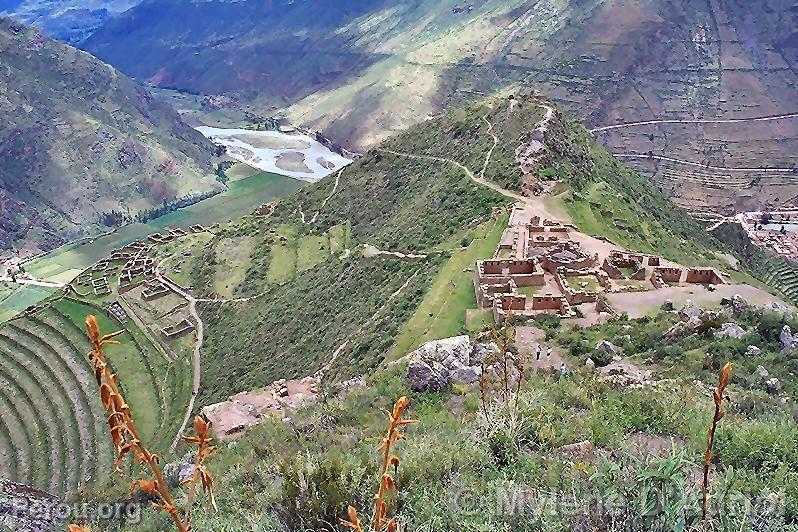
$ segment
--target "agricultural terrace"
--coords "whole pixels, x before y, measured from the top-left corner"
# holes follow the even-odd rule
[[[213,237],[206,229],[196,225],[190,230],[171,230],[125,246],[100,259],[46,303],[30,307],[20,316],[0,326],[0,450],[3,457],[0,475],[63,496],[102,486],[111,471],[111,452],[97,388],[85,355],[90,349],[83,326],[87,313],[96,314],[102,331],[123,330],[119,343],[108,348],[107,355],[114,372],[118,374],[127,400],[134,412],[141,435],[159,452],[168,449],[178,434],[193,393],[192,382],[195,373],[192,360],[196,324],[192,319],[185,299],[159,282],[156,276],[156,257],[160,254],[199,249]]]
[[[88,267],[110,254],[112,250],[122,247],[169,227],[186,227],[197,224],[207,226],[232,220],[250,213],[261,205],[290,194],[301,188],[304,183],[284,176],[263,172],[247,176],[240,166],[233,166],[229,172],[231,176],[227,191],[195,204],[143,223],[133,223],[118,228],[97,238],[79,240],[65,245],[43,256],[25,263],[26,271],[37,278],[61,282],[69,282]]]

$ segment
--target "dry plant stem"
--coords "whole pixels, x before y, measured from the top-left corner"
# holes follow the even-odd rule
[[[387,434],[377,449],[383,453],[380,475],[380,484],[375,498],[373,528],[374,532],[396,532],[398,526],[395,520],[387,517],[389,501],[394,498],[397,490],[395,481],[388,471],[388,466],[393,465],[397,470],[399,462],[398,457],[391,454],[393,444],[404,438],[399,429],[404,425],[415,423],[416,421],[401,419],[410,401],[404,395],[395,404],[392,411],[387,411],[387,416],[389,421]],[[350,505],[347,509],[349,520],[341,520],[341,524],[357,532],[364,532],[355,508]]]
[[[117,469],[120,461],[128,452],[133,451],[137,459],[142,463],[146,463],[151,470],[156,482],[155,491],[163,503],[158,507],[167,511],[172,517],[179,532],[189,532],[189,526],[180,519],[166,482],[158,465],[158,457],[150,452],[141,441],[128,407],[118,386],[116,376],[112,374],[105,360],[103,345],[110,343],[116,343],[112,339],[122,333],[122,331],[100,337],[96,317],[89,315],[86,321],[88,334],[94,349],[89,355],[102,396],[104,388],[109,395],[103,398],[103,403],[108,404],[116,396],[121,404],[117,410],[116,406],[105,407],[113,411],[108,419],[112,434],[113,443],[119,454],[116,465]],[[127,443],[122,444],[125,440],[125,435],[119,434],[124,429],[127,433]]]
[[[718,423],[725,415],[722,405],[724,398],[724,392],[729,381],[732,368],[731,363],[727,363],[721,371],[718,385],[713,393],[713,397],[715,408],[713,419],[708,432],[708,439],[703,468],[702,499],[702,520],[705,530],[708,526],[707,515],[707,509],[709,485],[709,471],[711,463],[715,432]]]

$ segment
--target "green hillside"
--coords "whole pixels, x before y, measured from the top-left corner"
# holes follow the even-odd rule
[[[173,109],[157,101],[143,89],[121,73],[84,52],[49,39],[42,32],[6,18],[0,18],[0,50],[5,91],[0,103],[0,113],[4,118],[0,126],[0,251],[23,250],[27,256],[76,238],[99,233],[143,211],[189,197],[212,194],[222,189],[210,171],[214,146],[200,134],[185,124]]]
[[[509,186],[521,176],[513,157],[522,132],[541,120],[540,106],[548,103],[534,96],[518,97],[513,104],[504,98],[480,102],[409,129],[344,169],[337,182],[335,174],[279,202],[270,217],[249,217],[224,229],[205,247],[202,257],[194,261],[191,285],[205,297],[253,298],[242,302],[201,303],[202,318],[209,324],[203,358],[205,370],[201,403],[221,400],[236,391],[261,386],[279,378],[297,377],[313,373],[336,355],[330,373],[334,378],[355,375],[377,366],[398,341],[407,350],[432,337],[464,333],[467,309],[475,309],[470,269],[474,260],[491,256],[502,230],[495,226],[513,199],[473,181],[465,170],[478,175],[493,144],[488,128],[500,139],[486,167],[485,178]],[[580,124],[556,116],[558,125],[542,164],[547,167],[556,160],[562,181],[553,205],[581,216],[574,219],[590,232],[643,251],[655,251],[676,259],[698,262],[711,254],[715,244],[695,222],[676,208],[651,184],[615,161],[588,136]],[[582,196],[587,187],[600,187],[619,208],[609,221],[599,213],[608,207]],[[363,252],[366,245],[388,252],[427,254],[426,258],[403,259],[387,254],[371,256]],[[441,288],[447,293],[455,286],[459,297],[441,297]]]

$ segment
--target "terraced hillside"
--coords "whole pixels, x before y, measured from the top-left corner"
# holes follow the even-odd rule
[[[0,454],[0,476],[62,496],[94,490],[108,482],[112,471],[113,459],[104,412],[100,403],[96,384],[86,357],[90,347],[81,324],[88,312],[96,313],[105,331],[121,329],[120,323],[113,321],[96,308],[69,299],[53,300],[35,313],[14,319],[0,326]],[[166,448],[177,429],[180,412],[171,419],[166,406],[180,394],[180,382],[191,381],[182,374],[167,376],[162,364],[151,358],[151,353],[140,333],[128,325],[128,332],[119,337],[121,345],[109,347],[108,356],[114,370],[125,376],[121,383],[128,401],[137,413],[137,422],[142,433],[157,448]]]
[[[714,236],[726,244],[738,254],[743,260],[744,265],[763,281],[783,294],[792,303],[798,305],[798,265],[768,250],[762,248],[752,243],[742,227],[737,223],[725,222],[711,232]]]
[[[73,493],[91,486],[93,482],[107,478],[112,462],[111,451],[106,432],[105,417],[96,392],[96,385],[85,355],[89,347],[77,325],[57,309],[51,306],[34,316],[15,319],[0,328],[0,420],[0,435],[4,459],[0,463],[0,475],[60,495]]]
[[[475,309],[471,268],[474,260],[493,255],[508,205],[526,199],[503,185],[521,190],[527,180],[549,167],[554,176],[545,183],[557,194],[530,200],[542,208],[576,213],[592,233],[611,237],[635,249],[652,250],[692,262],[714,245],[706,232],[644,179],[612,160],[579,124],[568,121],[551,107],[550,131],[538,165],[529,159],[526,174],[516,159],[516,150],[548,115],[549,103],[532,95],[510,99],[486,100],[414,127],[368,153],[347,168],[277,203],[271,215],[248,217],[219,231],[192,263],[191,287],[203,297],[198,307],[206,325],[200,405],[216,402],[240,390],[259,388],[279,378],[301,377],[321,369],[333,380],[363,373],[380,364],[398,341],[407,350],[430,335],[449,336],[466,332],[468,309]],[[593,187],[609,201],[596,204],[586,195]],[[615,223],[600,216],[609,204],[615,208]],[[635,201],[619,201],[618,194]],[[698,237],[686,243],[692,233]]]

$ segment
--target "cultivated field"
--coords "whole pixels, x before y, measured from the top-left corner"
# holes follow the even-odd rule
[[[83,240],[63,246],[44,256],[33,260],[25,264],[26,270],[34,276],[48,280],[67,282],[93,263],[109,254],[112,249],[118,248],[157,232],[166,227],[183,227],[195,224],[208,225],[225,222],[253,212],[259,205],[294,192],[303,186],[303,182],[283,176],[262,172],[254,175],[230,182],[228,191],[201,202],[150,221],[146,224],[136,223],[121,227],[110,233],[95,239]]]

